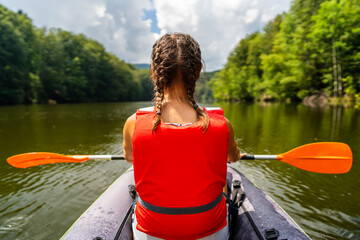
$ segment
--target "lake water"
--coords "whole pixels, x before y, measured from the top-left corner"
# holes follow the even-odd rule
[[[122,128],[127,117],[140,107],[149,106],[150,102],[136,102],[134,103],[103,103],[89,104],[0,106],[0,239],[21,240],[59,239],[73,223],[112,182],[120,176],[130,165],[124,161],[89,161],[82,163],[65,163],[39,166],[26,169],[17,169],[7,165],[6,158],[19,153],[41,151],[69,154],[122,154]],[[260,188],[272,197],[305,231],[312,239],[360,239],[360,163],[360,110],[340,107],[314,108],[298,105],[277,103],[268,105],[217,103],[213,105],[223,107],[226,116],[233,124],[238,145],[242,151],[255,154],[278,154],[307,143],[322,141],[335,141],[347,143],[353,149],[354,163],[350,173],[337,175],[317,174],[298,169],[284,163],[271,161],[244,161],[233,164]]]

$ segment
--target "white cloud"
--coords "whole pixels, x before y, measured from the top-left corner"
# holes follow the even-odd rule
[[[258,9],[248,9],[245,14],[245,20],[244,20],[246,24],[252,23],[253,22],[257,19],[259,11]]]
[[[208,70],[220,69],[226,62],[228,55],[234,48],[240,39],[255,31],[260,31],[263,27],[265,23],[263,22],[264,16],[269,20],[274,17],[279,13],[288,10],[290,4],[290,0],[279,0],[275,1],[259,0],[209,0],[205,1],[201,0],[184,0],[180,1],[154,0],[154,7],[157,12],[158,25],[162,33],[179,31],[191,34],[199,43],[202,50],[203,56]]]
[[[100,18],[104,17],[106,13],[106,9],[105,5],[98,5],[96,6],[95,7],[95,11],[97,16]]]
[[[144,19],[144,10],[155,9],[159,27],[162,34],[169,32],[185,32],[193,36],[200,44],[207,69],[209,71],[219,69],[225,64],[228,56],[240,39],[253,32],[261,30],[263,26],[277,14],[289,10],[290,0],[278,0],[274,1],[260,0],[184,0],[180,1],[158,0],[139,0],[135,1],[129,0],[64,0],[60,1],[50,0],[2,0],[2,4],[16,11],[20,8],[33,19],[36,26],[57,27],[77,33],[82,33],[102,43],[108,50],[126,61],[134,63],[149,63],[152,44],[161,35],[150,32],[152,19]]]
[[[136,1],[126,0],[119,1],[111,0],[106,0],[104,4],[106,11],[102,17],[97,17],[101,24],[85,28],[85,33],[88,33],[92,37],[98,40],[104,44],[108,50],[114,53],[126,61],[133,62],[148,62],[150,57],[151,47],[158,35],[150,32],[151,21],[147,20],[142,20],[143,13],[143,9],[151,9],[151,3],[147,0],[140,0]]]

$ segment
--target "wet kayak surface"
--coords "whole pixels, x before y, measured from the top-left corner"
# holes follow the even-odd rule
[[[150,102],[138,102],[134,103],[105,103],[93,104],[0,106],[0,151],[1,155],[0,202],[0,239],[59,239],[74,222],[130,165],[123,161],[90,161],[79,164],[73,163],[66,163],[40,166],[26,169],[14,169],[6,163],[6,158],[24,152],[45,151],[66,154],[122,154],[122,128],[127,117],[140,107],[149,106]],[[267,161],[253,161],[239,162],[232,165],[270,196],[299,224],[312,239],[360,239],[360,206],[359,201],[360,193],[356,188],[360,183],[359,177],[360,169],[358,162],[360,152],[357,148],[360,144],[359,110],[329,107],[322,109],[310,108],[302,105],[280,104],[267,105],[218,103],[213,105],[223,108],[227,118],[232,122],[239,146],[242,151],[255,154],[278,154],[307,143],[319,141],[336,141],[348,143],[353,150],[354,162],[351,172],[343,175],[331,175],[310,173],[279,162]]]

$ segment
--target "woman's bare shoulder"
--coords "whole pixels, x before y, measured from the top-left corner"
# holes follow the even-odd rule
[[[130,115],[126,121],[127,122],[135,122],[136,118],[136,113],[132,114],[131,117]]]
[[[135,113],[130,116],[128,118],[125,123],[124,128],[124,133],[127,132],[132,132],[133,128],[134,130],[136,118],[136,113]]]

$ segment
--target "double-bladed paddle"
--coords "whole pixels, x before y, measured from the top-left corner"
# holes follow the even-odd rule
[[[353,158],[351,149],[347,144],[334,142],[319,142],[300,146],[285,153],[276,155],[252,155],[248,154],[240,160],[276,160],[284,162],[301,169],[313,172],[322,173],[335,174],[346,173],[351,169]],[[41,152],[35,152],[33,153],[26,153],[13,156],[7,159],[7,162],[11,165],[18,168],[26,168],[40,165],[67,162],[83,162],[89,160],[124,160],[124,155],[65,155],[53,153]]]

